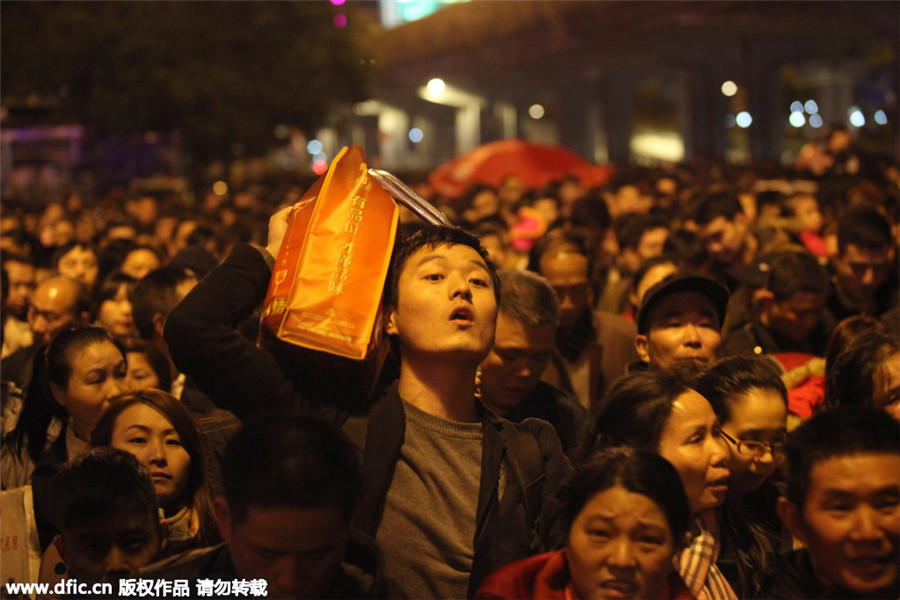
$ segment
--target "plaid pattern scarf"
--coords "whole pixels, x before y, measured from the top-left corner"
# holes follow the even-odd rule
[[[718,539],[718,513],[714,509],[700,514],[695,518],[694,525],[698,532],[677,559],[678,573],[698,600],[738,600],[736,595],[716,564],[720,549],[720,543]]]

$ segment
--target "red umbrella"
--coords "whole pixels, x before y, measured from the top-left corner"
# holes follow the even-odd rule
[[[587,187],[602,185],[608,181],[612,173],[611,167],[594,165],[573,152],[561,146],[537,143],[516,139],[508,139],[488,143],[437,167],[430,174],[428,179],[435,191],[447,197],[459,197],[472,183],[480,183],[498,187],[505,177],[514,174],[520,176],[528,188],[539,189],[568,175],[574,175]]]

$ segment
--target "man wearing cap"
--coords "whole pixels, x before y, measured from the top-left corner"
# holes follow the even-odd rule
[[[669,371],[684,367],[691,368],[704,366],[714,359],[722,340],[721,329],[729,296],[727,289],[721,284],[708,277],[683,272],[670,275],[649,289],[644,297],[637,321],[638,333],[635,339],[635,347],[642,362],[647,368]]]

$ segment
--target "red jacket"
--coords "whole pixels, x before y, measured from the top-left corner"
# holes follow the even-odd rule
[[[487,577],[475,595],[475,599],[534,600],[575,600],[576,596],[571,584],[564,552],[560,550],[534,556],[508,564]],[[696,600],[674,570],[668,584],[658,600]]]

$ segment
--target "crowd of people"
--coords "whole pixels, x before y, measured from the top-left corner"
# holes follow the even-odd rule
[[[83,190],[34,208],[4,201],[0,224],[2,256],[2,482],[4,501],[28,489],[23,531],[34,531],[41,551],[39,581],[111,582],[120,596],[133,579],[189,582],[187,596],[202,597],[209,581],[236,582],[218,596],[247,596],[250,584],[273,598],[898,598],[900,564],[900,166],[860,152],[841,129],[789,167],[699,164],[652,168],[619,166],[608,185],[587,190],[572,176],[542,190],[528,190],[514,174],[496,188],[478,184],[462,198],[439,198],[425,182],[409,181],[455,225],[426,225],[404,209],[384,293],[383,328],[392,345],[374,392],[329,386],[259,343],[260,312],[294,205],[311,181],[243,182],[227,193],[204,191],[192,203],[173,195],[114,190],[95,197]]]

